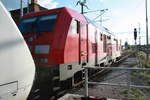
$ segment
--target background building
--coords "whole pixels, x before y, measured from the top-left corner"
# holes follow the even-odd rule
[[[38,4],[38,0],[31,0],[31,2],[28,7],[30,8],[25,7],[24,9],[23,7],[23,14],[27,14],[27,9],[29,9],[29,13],[36,12],[43,10],[47,10],[48,9],[41,6]],[[14,9],[16,10],[11,10],[10,12],[12,17],[16,23],[17,25],[19,22],[21,14],[21,10],[19,9]]]

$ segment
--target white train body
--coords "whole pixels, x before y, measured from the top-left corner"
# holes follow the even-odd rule
[[[26,100],[30,92],[34,78],[35,72],[35,67],[34,62],[26,44],[21,34],[16,25],[12,19],[10,15],[1,2],[0,0],[0,100]]]

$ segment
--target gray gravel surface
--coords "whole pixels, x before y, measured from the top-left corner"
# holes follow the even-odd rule
[[[104,97],[111,98],[119,100],[123,100],[121,99],[124,98],[122,94],[120,93],[122,92],[129,87],[114,86],[102,85],[89,85],[89,95],[94,96],[99,96]],[[110,71],[112,72],[106,74],[102,79],[101,76],[96,76],[96,78],[92,79],[92,81],[103,82],[101,83],[120,84],[127,84],[128,80],[128,78],[129,72],[125,70],[118,70],[114,71]],[[128,57],[130,58],[128,58],[122,63],[117,67],[132,67],[137,64],[137,60],[134,58]],[[86,94],[85,93],[85,89],[83,86],[82,88],[74,89],[70,90],[69,93],[77,94],[82,95]]]

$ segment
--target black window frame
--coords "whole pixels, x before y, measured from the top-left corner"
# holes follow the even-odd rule
[[[55,30],[57,21],[59,17],[59,14],[57,13],[50,13],[52,14],[47,14],[40,16],[41,15],[37,16],[30,17],[26,18],[24,18],[20,21],[22,22],[22,20],[34,18],[36,18],[36,21],[38,20],[44,16],[56,15],[55,22],[53,24],[53,28],[46,31],[39,31],[38,29],[35,31],[31,30],[33,31],[21,31],[21,29],[20,28],[25,28],[23,27],[24,26],[20,27],[21,24],[20,22],[19,27],[19,28],[22,33],[23,34],[33,33],[38,32],[36,33],[41,32],[53,32]],[[38,23],[34,23],[38,25],[39,22],[37,22]],[[34,24],[33,22],[32,24]],[[37,27],[38,27],[38,26],[37,25]],[[28,29],[27,28],[27,30],[28,30]]]

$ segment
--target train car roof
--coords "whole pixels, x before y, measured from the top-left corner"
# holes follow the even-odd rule
[[[23,16],[23,18],[34,17],[35,16],[46,15],[52,13],[60,13],[64,11],[65,12],[69,13],[69,15],[77,19],[78,20],[82,21],[83,22],[87,23],[87,21],[82,14],[79,13],[74,10],[71,9],[66,7],[60,7],[62,8],[57,8],[53,9],[45,10],[37,12],[30,13]]]
[[[69,15],[76,19],[86,23],[92,24],[93,26],[101,30],[102,32],[103,30],[103,33],[107,35],[111,35],[115,37],[117,36],[112,32],[110,32],[107,28],[103,27],[101,27],[94,22],[90,20],[90,19],[85,16],[81,14],[76,11],[66,7],[60,7],[62,8],[57,8],[53,9],[45,10],[37,12],[35,12],[28,14],[24,15],[23,18],[36,17],[34,16],[46,15],[52,13],[60,13],[64,11],[67,11],[65,12],[69,13]]]

